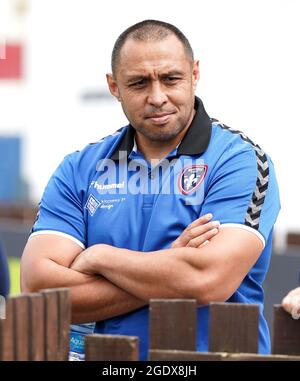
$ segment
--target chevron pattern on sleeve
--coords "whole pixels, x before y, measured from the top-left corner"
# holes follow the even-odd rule
[[[221,123],[217,119],[212,119],[212,124],[218,125],[223,129],[231,132],[231,133],[239,135],[243,141],[250,144],[253,148],[256,154],[258,175],[257,176],[256,186],[252,195],[251,201],[246,214],[244,224],[256,230],[260,229],[259,228],[259,221],[264,202],[268,187],[269,181],[269,166],[267,157],[264,151],[256,144],[251,140],[242,132],[231,128]]]

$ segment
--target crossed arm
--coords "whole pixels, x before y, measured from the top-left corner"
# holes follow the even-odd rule
[[[77,244],[70,240],[59,236],[49,235],[44,234],[30,238],[24,250],[21,262],[21,288],[22,292],[34,292],[40,289],[47,288],[66,287],[70,288],[72,303],[72,322],[79,323],[102,320],[128,312],[143,306],[147,303],[129,294],[100,276],[96,275],[88,275],[81,273],[69,268],[73,260],[79,255],[82,250]]]
[[[100,274],[114,284],[131,294],[143,300],[148,300],[152,298],[192,298],[197,300],[199,304],[206,304],[212,301],[226,301],[238,287],[249,270],[255,263],[262,248],[261,242],[253,233],[237,228],[224,228],[213,238],[209,244],[200,248],[186,247],[175,248],[146,253],[116,248],[108,245],[96,245],[79,255],[71,267],[77,271],[88,274]]]
[[[149,298],[196,298],[199,304],[205,304],[213,300],[226,300],[234,292],[257,259],[262,249],[262,243],[255,234],[238,228],[223,228],[217,233],[211,223],[206,225],[203,217],[189,225],[168,250],[145,253],[116,248],[106,245],[95,245],[83,251],[78,245],[65,238],[48,235],[35,236],[28,241],[22,258],[21,269],[21,281],[22,291],[34,291],[47,287],[70,287],[72,298],[72,322],[83,322],[101,320],[129,312],[148,304]],[[209,239],[209,244],[204,244]]]

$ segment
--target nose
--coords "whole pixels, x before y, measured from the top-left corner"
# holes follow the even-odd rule
[[[160,108],[162,106],[166,103],[167,103],[167,96],[162,87],[160,83],[155,81],[156,82],[152,83],[148,97],[148,103],[152,105],[152,106],[156,108]]]

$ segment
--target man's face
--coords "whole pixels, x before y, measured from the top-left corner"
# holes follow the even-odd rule
[[[136,41],[131,39],[127,40],[121,50],[119,61],[117,65],[115,76],[107,75],[108,83],[111,93],[121,101],[123,111],[134,128],[147,139],[158,142],[169,141],[173,139],[189,125],[193,117],[194,93],[199,74],[198,62],[192,62],[185,51],[182,43],[175,36],[171,35],[164,40],[155,42],[148,42]]]

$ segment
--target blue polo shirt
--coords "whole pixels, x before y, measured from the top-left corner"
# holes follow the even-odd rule
[[[68,237],[84,248],[100,243],[145,252],[169,248],[173,242],[192,221],[207,213],[213,213],[215,220],[220,220],[222,228],[233,226],[253,232],[263,242],[264,248],[259,258],[228,302],[258,304],[260,309],[259,322],[259,353],[270,353],[269,330],[263,314],[263,291],[262,286],[270,261],[273,227],[280,209],[279,193],[272,161],[264,151],[241,132],[232,129],[209,117],[200,99],[195,97],[196,114],[190,127],[180,144],[156,167],[146,161],[135,145],[135,131],[131,124],[96,143],[89,145],[81,151],[66,156],[49,181],[42,198],[38,217],[33,227],[32,235],[43,234],[54,234]],[[95,332],[100,333],[138,336],[140,340],[140,359],[147,359],[149,312],[147,307],[97,323]],[[198,324],[197,351],[208,351],[208,329],[209,311],[206,305],[198,309]]]

